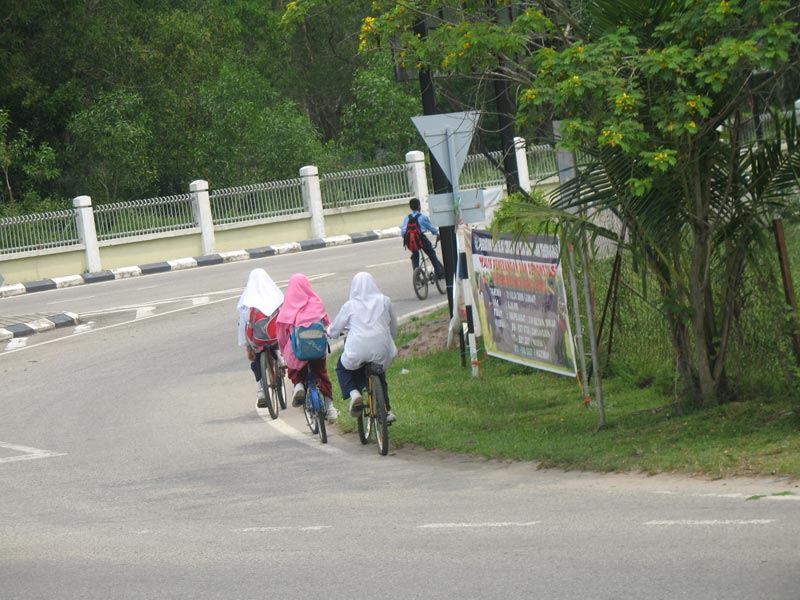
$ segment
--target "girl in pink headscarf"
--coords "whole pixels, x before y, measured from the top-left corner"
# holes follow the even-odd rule
[[[305,361],[299,360],[294,353],[290,339],[292,328],[296,326],[306,326],[321,320],[326,327],[331,322],[322,301],[313,290],[307,277],[302,274],[295,274],[290,277],[285,293],[283,305],[277,319],[277,334],[279,347],[287,364],[289,378],[295,384],[293,394],[293,407],[303,406],[305,395],[305,385],[308,369],[313,373],[319,389],[325,400],[327,410],[326,415],[327,420],[332,421],[338,417],[338,411],[332,404],[332,386],[327,370],[326,362],[327,356],[320,359]]]

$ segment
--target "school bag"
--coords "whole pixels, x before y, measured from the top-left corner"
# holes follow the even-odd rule
[[[246,336],[254,346],[260,346],[271,345],[277,343],[276,318],[278,311],[277,309],[272,315],[266,315],[255,307],[251,307],[250,310],[248,323],[246,329]]]
[[[291,331],[290,336],[293,351],[297,359],[304,361],[319,359],[325,357],[328,345],[325,327],[321,320],[305,326],[294,326]]]
[[[418,223],[418,215],[409,214],[405,233],[403,239],[403,246],[412,252],[416,252],[422,248],[422,233]]]

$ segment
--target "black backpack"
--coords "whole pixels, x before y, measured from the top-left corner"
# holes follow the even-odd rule
[[[422,247],[422,234],[418,222],[418,217],[410,213],[408,220],[405,233],[403,239],[403,246],[412,252],[419,251]]]

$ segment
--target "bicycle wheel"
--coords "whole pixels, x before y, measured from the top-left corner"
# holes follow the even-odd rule
[[[311,432],[316,435],[318,433],[319,429],[316,411],[313,406],[311,396],[312,390],[307,388],[304,406],[304,413],[307,424]]]
[[[428,283],[424,264],[423,264],[413,270],[413,283],[416,296],[421,300],[427,299],[428,291]]]
[[[374,423],[376,442],[380,454],[384,456],[388,454],[389,446],[389,438],[387,418],[387,411],[386,407],[383,387],[380,378],[376,375],[371,375],[371,383],[373,412],[372,419]]]
[[[362,410],[357,419],[359,439],[363,445],[367,444],[369,442],[372,430],[371,424],[371,420],[368,406],[369,404],[369,399],[367,399],[367,405]]]
[[[445,294],[447,290],[446,284],[446,280],[443,278],[439,278],[434,275],[434,279],[435,279],[436,286],[440,294]]]
[[[321,443],[326,444],[327,442],[326,415],[324,408],[316,412],[316,420],[318,427],[318,432],[320,437]]]
[[[287,407],[285,380],[284,375],[278,360],[273,360],[274,370],[275,373],[273,385],[277,395],[279,404],[281,409],[285,410]]]
[[[272,386],[272,381],[274,377],[271,356],[268,349],[260,353],[260,358],[259,363],[262,379],[262,387],[267,403],[267,407],[272,420],[277,419],[279,412],[279,407],[275,392]]]

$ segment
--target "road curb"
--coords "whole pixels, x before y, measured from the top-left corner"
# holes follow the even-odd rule
[[[298,242],[281,244],[241,250],[224,252],[198,257],[189,257],[173,260],[101,271],[97,273],[87,273],[69,276],[63,276],[4,286],[0,286],[0,298],[56,289],[78,285],[116,280],[157,273],[193,268],[266,257],[280,254],[305,251],[383,239],[390,237],[400,237],[400,227],[394,227],[387,229],[305,240]],[[0,330],[0,340],[8,338],[1,337],[8,328]]]
[[[78,314],[67,312],[52,316],[33,320],[29,322],[10,325],[0,329],[0,342],[14,338],[25,337],[41,332],[63,327],[72,326],[79,324],[79,319]]]

